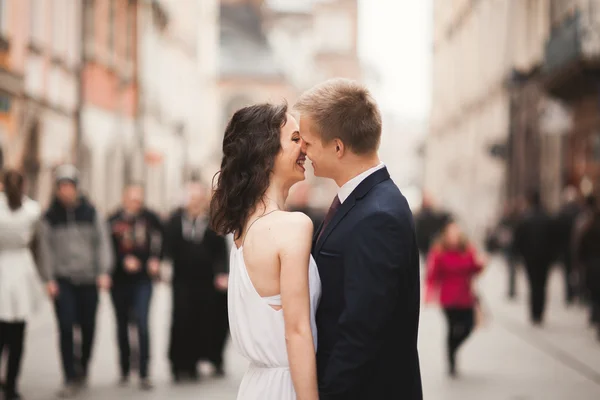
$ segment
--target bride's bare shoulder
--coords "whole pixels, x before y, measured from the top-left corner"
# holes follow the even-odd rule
[[[273,229],[271,233],[272,242],[279,253],[280,258],[291,259],[302,259],[304,255],[309,254],[312,242],[313,224],[309,217],[302,213],[298,212],[281,212],[277,217],[277,222],[273,225]]]
[[[297,239],[299,236],[304,237],[312,237],[313,229],[313,224],[311,219],[306,214],[299,212],[285,212],[277,213],[276,234],[285,236],[286,238],[291,237]]]

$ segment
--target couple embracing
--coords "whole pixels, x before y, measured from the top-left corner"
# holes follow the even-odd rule
[[[234,233],[235,243],[231,252],[229,292],[228,296],[230,327],[234,347],[251,363],[239,389],[238,400],[378,400],[393,399],[422,400],[422,392],[417,344],[420,296],[419,263],[412,215],[407,202],[378,158],[382,127],[380,110],[368,90],[354,81],[336,78],[319,85],[303,94],[295,106],[300,118],[298,122],[284,105],[263,104],[246,107],[236,112],[228,123],[223,140],[223,157],[211,205],[211,224],[221,234]],[[321,226],[314,233],[311,220],[304,214],[285,211],[285,203],[290,187],[305,178],[304,161],[308,157],[312,163],[315,175],[333,179],[340,188]]]

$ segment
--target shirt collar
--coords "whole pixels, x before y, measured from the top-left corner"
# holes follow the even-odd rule
[[[368,177],[377,171],[385,167],[384,163],[380,163],[380,164],[374,167],[367,170],[353,178],[344,184],[338,191],[338,197],[341,203],[343,204],[353,191]]]

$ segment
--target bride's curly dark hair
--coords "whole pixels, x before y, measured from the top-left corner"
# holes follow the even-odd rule
[[[287,123],[288,104],[275,105],[266,103],[249,106],[241,109],[232,116],[225,130],[222,149],[223,155],[220,170],[213,179],[214,192],[210,204],[210,222],[212,229],[222,236],[234,232],[237,239],[241,236],[248,218],[256,209],[258,202],[262,201],[270,182],[270,176],[274,167],[275,159],[281,148],[280,133],[281,128]],[[215,177],[217,182],[215,187]]]

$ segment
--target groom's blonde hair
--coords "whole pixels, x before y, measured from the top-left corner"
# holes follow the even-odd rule
[[[376,102],[367,88],[356,81],[340,78],[334,78],[319,84],[302,94],[294,107],[302,116],[310,118],[313,128],[319,135],[323,143],[328,143],[335,139],[339,139],[356,154],[364,155],[373,153],[377,151],[381,140],[382,122],[380,110]]]

